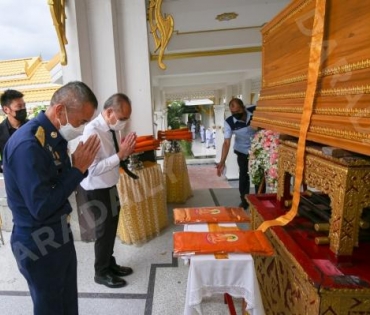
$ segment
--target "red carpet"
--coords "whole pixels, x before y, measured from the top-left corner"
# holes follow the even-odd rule
[[[187,165],[189,177],[192,189],[199,189],[222,188],[233,188],[229,184],[227,180],[224,176],[220,177],[217,176],[216,171],[215,165]]]

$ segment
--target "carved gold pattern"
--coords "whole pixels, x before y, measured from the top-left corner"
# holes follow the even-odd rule
[[[314,113],[317,114],[324,115],[328,115],[332,116],[333,115],[340,116],[361,117],[370,117],[370,110],[366,108],[358,108],[360,109],[354,108],[319,108],[314,110]]]
[[[67,65],[67,55],[65,47],[68,43],[66,36],[65,19],[66,21],[65,6],[65,0],[48,0],[48,3],[53,22],[57,35],[60,48],[60,59],[61,65]]]
[[[172,15],[166,15],[162,16],[161,9],[163,0],[150,0],[149,7],[149,18],[150,30],[153,36],[154,41],[155,45],[155,53],[159,48],[158,60],[158,64],[161,69],[164,70],[167,68],[163,61],[164,52],[168,44],[173,32],[174,28],[174,21]]]
[[[359,132],[340,129],[342,127],[340,126],[336,129],[332,128],[316,126],[309,126],[309,132],[317,134],[324,135],[340,139],[344,139],[354,141],[358,141],[365,142],[370,144],[370,134],[366,132]],[[254,120],[255,123],[260,123],[265,124],[271,126],[276,126],[299,130],[300,126],[299,124],[283,120],[271,119],[267,119],[259,117],[255,117]]]
[[[317,188],[330,197],[332,210],[329,233],[330,241],[330,248],[335,255],[352,255],[353,247],[358,245],[359,222],[363,207],[370,205],[370,166],[357,167],[343,165],[343,161],[335,158],[326,158],[320,152],[313,154],[312,148],[311,152],[307,152],[305,162],[304,182],[311,187]],[[283,143],[279,148],[278,177],[278,189],[277,193],[278,199],[283,197],[284,184],[286,172],[294,176],[296,165],[296,148],[289,147]]]
[[[300,5],[290,12],[289,12],[284,16],[276,23],[270,28],[263,31],[263,35],[265,36],[269,35],[283,24],[284,22],[304,9],[312,0],[305,0],[307,1],[303,1]]]
[[[340,96],[349,95],[366,94],[370,94],[370,85],[363,85],[359,86],[355,86],[351,87],[339,88],[328,89],[318,90],[315,95],[327,97],[328,96]],[[264,96],[260,96],[259,100],[274,100],[285,99],[304,98],[306,94],[306,92],[295,92],[291,93],[284,93]]]
[[[355,141],[362,141],[368,143],[370,143],[370,134],[368,133],[362,133],[354,131],[351,131],[340,129],[336,129],[324,127],[315,126],[311,126],[309,130],[311,132],[316,134],[325,135],[332,137],[335,137],[339,139],[345,139]],[[338,128],[341,128],[341,126],[338,126]]]
[[[370,59],[366,59],[357,62],[340,66],[325,69],[321,71],[320,70],[319,77],[323,77],[331,75],[335,75],[342,74],[354,71],[359,70],[365,69],[370,67]],[[285,80],[276,81],[269,83],[264,82],[263,86],[266,87],[271,87],[288,84],[300,82],[307,80],[307,76],[306,74],[302,74],[291,78],[283,79]]]
[[[364,108],[339,108],[335,107],[333,108],[315,108],[312,113],[316,114],[334,116],[340,116],[361,117],[370,117],[370,109]],[[302,114],[303,110],[302,106],[296,106],[292,107],[288,106],[263,106],[258,110],[266,112],[278,112],[291,113],[295,113]]]
[[[258,117],[254,117],[253,120],[255,123],[260,122],[264,124],[268,124],[272,126],[274,125],[284,127],[295,129],[297,129],[299,130],[300,125],[297,123],[273,119],[269,119]]]
[[[322,287],[317,288],[313,282],[309,278],[304,269],[276,235],[271,228],[266,233],[275,250],[275,257],[270,257],[254,256],[254,263],[260,288],[266,315],[293,314],[316,314],[320,315],[329,314],[335,315],[348,314],[366,314],[370,308],[370,301],[369,299],[370,289],[338,289],[332,288],[326,289]],[[251,204],[252,228],[255,229],[264,221]]]
[[[355,167],[356,166],[365,166],[370,167],[370,158],[367,158],[354,155],[350,156],[346,156],[341,158],[337,158],[324,154],[321,149],[320,151],[317,147],[314,147],[306,146],[306,151],[309,153],[336,163],[339,163],[345,166]],[[284,144],[285,145],[297,149],[297,142],[292,140],[281,140]]]
[[[228,21],[234,19],[236,19],[238,15],[237,13],[233,12],[227,12],[229,13],[224,13],[217,15],[215,19],[219,21]]]
[[[353,63],[331,68],[327,68],[322,71],[321,76],[325,76],[334,75],[351,72],[356,70],[360,70],[365,69],[370,67],[370,59],[366,59],[358,62]]]
[[[260,101],[265,100],[271,100],[288,99],[301,98],[305,98],[306,92],[294,92],[292,93],[285,93],[270,95],[264,96],[260,96],[259,99]]]

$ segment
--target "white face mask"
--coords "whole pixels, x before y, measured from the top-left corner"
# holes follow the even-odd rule
[[[85,124],[83,124],[78,127],[73,127],[69,122],[68,120],[67,109],[65,114],[66,116],[67,123],[66,125],[62,125],[59,119],[58,119],[60,126],[59,132],[66,141],[69,141],[74,139],[82,135],[84,130]]]
[[[109,125],[110,129],[117,131],[119,131],[125,128],[126,124],[127,124],[128,120],[123,120],[125,121],[118,120],[116,117],[116,123],[112,125]]]

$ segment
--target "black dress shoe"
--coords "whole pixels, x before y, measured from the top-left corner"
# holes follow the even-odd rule
[[[94,280],[96,283],[104,285],[110,288],[119,288],[124,287],[127,283],[125,280],[118,277],[113,274],[107,273],[109,274],[107,274],[103,276],[99,276],[95,275]]]
[[[121,277],[127,276],[133,273],[133,272],[132,268],[123,266],[115,265],[110,267],[110,271],[115,275]]]

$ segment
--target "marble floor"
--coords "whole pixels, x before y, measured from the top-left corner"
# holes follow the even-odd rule
[[[133,267],[135,273],[125,278],[128,283],[126,287],[118,289],[112,289],[94,283],[93,259],[94,261],[93,243],[75,242],[78,259],[78,279],[80,315],[178,315],[183,314],[186,289],[188,268],[181,260],[173,257],[172,233],[183,228],[170,224],[159,236],[140,246],[122,244],[119,239],[116,239],[115,254],[118,263]],[[194,195],[183,204],[168,204],[168,215],[172,223],[172,208],[182,206],[190,207],[197,206],[210,206],[217,205],[234,206],[239,204],[239,194],[234,182],[230,183],[224,178],[220,178],[215,175],[214,163],[206,164],[199,164],[189,163],[188,168]],[[19,272],[12,254],[9,243],[10,233],[4,231],[5,245],[0,245],[0,315],[32,315],[32,304],[26,282]],[[229,313],[221,295],[203,300],[203,307],[204,315],[224,315]],[[241,314],[240,301],[236,300],[238,314]],[[195,176],[201,172],[204,176]]]

